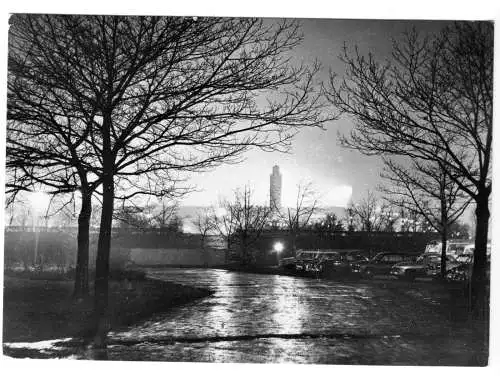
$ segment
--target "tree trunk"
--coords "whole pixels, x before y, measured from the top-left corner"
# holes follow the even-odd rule
[[[488,204],[488,193],[479,192],[476,202],[476,219],[477,223],[476,228],[475,244],[473,270],[471,284],[472,282],[472,301],[474,316],[479,319],[488,319],[489,309],[487,302],[488,298],[487,294],[488,282],[486,274],[487,264],[487,243],[489,220],[490,214]]]
[[[470,290],[472,307],[472,317],[476,325],[476,337],[479,341],[478,346],[478,351],[483,354],[482,363],[487,364],[489,349],[489,287],[489,282],[486,273],[487,267],[487,249],[489,217],[490,215],[488,205],[489,192],[479,192],[476,201],[476,218],[477,222],[475,242],[474,259]]]
[[[110,327],[109,319],[107,310],[108,302],[108,287],[109,265],[111,240],[112,222],[114,199],[114,188],[113,175],[109,173],[110,169],[105,169],[106,173],[103,179],[103,198],[100,228],[97,250],[94,305],[94,331],[93,348],[102,348],[106,347],[106,337]]]
[[[447,239],[447,227],[445,224],[442,229],[441,238],[442,245],[441,248],[441,254],[440,271],[440,275],[442,280],[444,281],[446,277],[446,259]]]
[[[446,180],[444,174],[440,180],[440,208],[441,240],[442,244],[441,249],[440,275],[442,281],[445,281],[446,275],[446,250],[447,246],[448,226],[448,216],[447,211],[448,207],[447,203]]]
[[[73,297],[76,299],[81,299],[89,295],[89,277],[88,273],[89,263],[89,248],[90,220],[92,208],[91,205],[91,193],[82,190],[82,200],[81,209],[78,220],[77,251],[77,257],[75,275],[75,280]]]

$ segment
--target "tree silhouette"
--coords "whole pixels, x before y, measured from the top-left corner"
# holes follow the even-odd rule
[[[231,245],[233,244],[239,247],[242,263],[245,267],[249,265],[254,261],[255,255],[254,253],[256,244],[269,221],[271,214],[271,210],[268,206],[257,205],[253,202],[252,191],[249,186],[245,186],[242,191],[239,189],[235,191],[234,200],[225,200],[222,204],[222,212],[214,215],[213,220],[214,225],[226,238]]]
[[[441,236],[441,277],[445,278],[446,268],[446,256],[447,242],[450,232],[449,227],[458,220],[469,205],[471,200],[447,174],[439,165],[414,161],[407,167],[386,159],[385,164],[386,168],[382,176],[388,183],[382,187],[382,191],[386,194],[385,199],[394,205],[418,214],[425,218],[426,222],[432,226]]]
[[[355,126],[350,134],[342,138],[343,145],[360,151],[368,155],[405,156],[422,163],[429,161],[439,164],[448,177],[470,196],[475,204],[477,222],[472,283],[475,313],[483,317],[487,315],[486,300],[486,256],[491,186],[492,107],[493,103],[493,24],[489,22],[458,22],[431,38],[420,38],[416,31],[407,33],[405,41],[394,44],[392,58],[384,63],[377,62],[373,55],[362,56],[357,49],[352,52],[346,46],[341,57],[347,67],[346,76],[340,81],[333,74],[327,94],[329,99],[341,113],[355,117]]]
[[[102,195],[102,210],[97,250],[95,292],[95,329],[92,335],[94,346],[104,346],[109,323],[107,316],[109,258],[114,202],[117,195],[124,199],[131,199],[140,195],[174,196],[187,173],[212,168],[223,162],[238,162],[244,151],[253,146],[268,150],[287,150],[294,135],[300,128],[319,126],[329,118],[321,114],[324,105],[321,94],[315,88],[314,74],[319,70],[316,64],[311,67],[293,64],[289,52],[301,42],[298,22],[273,22],[251,19],[91,16],[15,15],[11,20],[9,54],[9,111],[11,126],[28,135],[46,134],[47,121],[64,130],[55,136],[54,144],[59,145],[59,138],[81,139],[71,160],[78,160],[88,174],[99,182]],[[43,123],[30,113],[34,110],[48,117]]]
[[[380,231],[383,224],[382,207],[380,202],[372,191],[368,190],[366,196],[357,202],[350,201],[349,209],[349,213],[358,224],[360,231],[372,232],[375,231]]]
[[[301,181],[297,186],[297,193],[294,207],[289,207],[281,211],[280,215],[285,224],[287,230],[290,236],[290,242],[295,256],[296,250],[296,241],[300,232],[307,227],[310,222],[311,218],[318,210],[318,195],[314,190],[313,183]]]
[[[206,242],[208,235],[212,232],[216,230],[216,226],[214,222],[213,218],[209,209],[205,209],[202,213],[198,213],[194,221],[194,224],[197,230],[200,235],[200,244],[202,249],[204,260],[204,266],[207,267],[208,265],[208,253],[206,246]]]

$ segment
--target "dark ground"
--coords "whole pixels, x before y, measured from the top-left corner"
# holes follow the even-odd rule
[[[48,345],[19,343],[70,337],[84,330],[82,324],[90,313],[91,303],[71,304],[71,282],[44,282],[6,278],[4,321],[4,353],[14,357],[223,362],[278,362],[347,364],[452,365],[484,365],[487,358],[487,350],[482,350],[475,335],[486,324],[471,321],[466,292],[461,285],[443,284],[428,280],[409,282],[380,278],[369,280],[334,281],[277,275],[275,269],[229,271],[218,269],[153,268],[146,270],[151,279],[128,286],[126,281],[112,283],[111,304],[114,314],[108,350],[98,354],[77,350],[78,341]],[[205,299],[193,299],[209,295],[209,291],[216,292]]]
[[[32,342],[58,338],[79,337],[88,330],[92,311],[92,297],[76,303],[72,298],[73,281],[36,280],[4,276],[3,342]],[[110,281],[110,304],[111,328],[115,329],[151,315],[211,294],[210,289],[196,288],[157,280],[146,279],[131,281]]]

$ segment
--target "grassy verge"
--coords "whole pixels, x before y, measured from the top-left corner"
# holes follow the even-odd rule
[[[89,330],[92,312],[92,297],[78,302],[72,299],[73,282],[65,280],[51,280],[20,278],[5,275],[4,283],[3,342],[29,342],[60,338],[75,337],[81,336]],[[211,294],[210,290],[191,287],[157,280],[145,279],[132,279],[110,280],[109,313],[111,320],[111,330],[132,323],[151,315]]]

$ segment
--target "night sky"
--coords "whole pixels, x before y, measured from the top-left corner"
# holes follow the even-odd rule
[[[274,164],[279,165],[283,176],[283,206],[292,206],[296,196],[296,185],[302,181],[311,181],[321,198],[321,204],[325,206],[345,206],[351,197],[356,200],[365,195],[367,190],[374,190],[381,181],[379,177],[381,166],[379,157],[366,157],[357,152],[344,149],[337,143],[337,133],[348,133],[352,125],[352,120],[347,117],[325,124],[326,131],[318,129],[306,129],[301,131],[293,141],[293,148],[289,154],[275,153],[268,153],[258,150],[252,150],[245,154],[246,160],[238,165],[223,165],[213,171],[194,175],[189,182],[197,186],[200,191],[187,196],[182,204],[201,206],[215,204],[220,197],[230,197],[234,189],[249,184],[254,190],[254,197],[257,203],[267,203],[269,192],[269,175]],[[414,27],[422,33],[437,33],[447,22],[435,21],[409,21],[305,19],[301,21],[304,40],[301,46],[295,49],[295,58],[299,61],[310,62],[317,58],[322,63],[322,70],[319,79],[327,82],[329,69],[341,75],[345,71],[344,64],[337,58],[345,42],[349,46],[357,45],[362,53],[372,52],[379,60],[390,57],[393,40],[402,37],[404,32]]]

